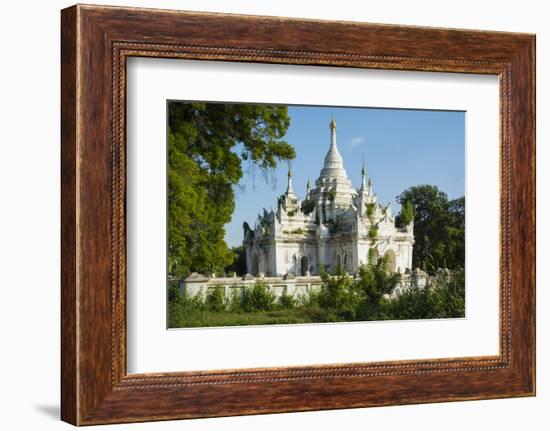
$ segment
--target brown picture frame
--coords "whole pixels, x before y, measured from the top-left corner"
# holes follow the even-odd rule
[[[360,407],[525,396],[535,395],[535,35],[401,26],[127,8],[77,5],[61,11],[61,139],[62,313],[61,336],[61,420],[80,425]],[[496,356],[274,368],[127,375],[125,363],[125,189],[125,66],[128,56],[136,56],[386,69],[491,74],[500,76],[501,219],[500,224],[500,354]]]

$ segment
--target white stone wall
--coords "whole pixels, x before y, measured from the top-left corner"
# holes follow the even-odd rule
[[[203,276],[195,281],[190,281],[184,280],[180,281],[180,290],[191,296],[201,295],[204,299],[211,289],[223,288],[226,297],[230,298],[234,292],[247,287],[252,287],[258,281],[264,282],[277,298],[286,293],[291,296],[298,297],[313,290],[321,288],[322,281],[320,276],[298,277],[291,278],[279,277],[246,277],[242,278],[238,277],[208,278]],[[390,296],[396,296],[408,289],[414,284],[421,288],[429,287],[436,277],[429,276],[422,271],[415,271],[405,274],[401,273],[401,279]]]
[[[322,281],[318,275],[313,277],[297,277],[290,279],[286,279],[282,277],[265,277],[261,278],[257,277],[243,278],[232,277],[214,278],[206,279],[198,281],[188,281],[182,280],[180,283],[180,290],[191,296],[201,295],[204,299],[210,289],[224,288],[225,297],[230,298],[234,291],[248,287],[253,287],[256,282],[260,281],[266,284],[278,299],[283,293],[296,297],[298,297],[311,291],[321,287]]]

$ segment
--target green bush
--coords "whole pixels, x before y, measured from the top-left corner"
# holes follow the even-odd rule
[[[279,297],[278,302],[278,304],[281,308],[286,309],[291,309],[296,307],[297,303],[296,299],[293,296],[286,293],[284,293]]]
[[[230,312],[240,312],[242,307],[242,293],[244,289],[244,287],[235,287],[231,289],[231,294],[229,298],[227,307]]]
[[[269,289],[265,283],[259,281],[251,288],[245,288],[242,296],[241,305],[242,310],[247,312],[256,311],[268,311],[273,309],[275,298],[274,294]]]
[[[366,209],[366,214],[369,219],[373,217],[375,212],[376,204],[374,203],[367,203],[366,205],[365,203]]]
[[[378,226],[376,225],[371,225],[368,231],[368,237],[373,241],[375,241],[377,239],[378,235]]]
[[[208,310],[212,311],[217,312],[225,311],[226,307],[226,302],[225,295],[223,287],[214,287],[216,288],[211,288],[206,297],[205,303]]]
[[[449,279],[443,275],[438,275],[433,285],[428,288],[420,288],[414,285],[386,304],[388,314],[395,320],[402,319],[423,319],[446,318],[456,318],[465,316],[465,294],[464,271],[460,269],[452,274]]]
[[[352,278],[346,274],[342,267],[338,267],[334,277],[329,276],[323,269],[321,276],[323,283],[318,295],[317,301],[321,309],[326,310],[328,321],[350,321],[355,319],[355,313],[359,299],[353,286],[354,282]]]

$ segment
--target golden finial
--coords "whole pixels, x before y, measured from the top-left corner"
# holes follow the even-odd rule
[[[330,124],[330,129],[332,130],[336,129],[336,122],[334,116],[334,114],[332,114],[332,118]]]

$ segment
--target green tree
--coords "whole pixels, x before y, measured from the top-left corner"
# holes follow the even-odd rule
[[[410,222],[414,220],[414,208],[410,201],[405,201],[402,205],[400,213],[396,217],[396,225],[403,228],[410,224]]]
[[[230,276],[234,272],[239,276],[245,275],[247,270],[246,263],[246,251],[244,246],[238,246],[230,248],[233,255],[233,261],[230,265],[225,268],[225,270]]]
[[[193,271],[208,273],[221,272],[234,261],[235,254],[229,250],[224,240],[225,232],[224,225],[230,221],[234,208],[234,187],[243,176],[242,161],[266,171],[275,168],[280,160],[287,160],[295,158],[295,150],[283,138],[290,123],[287,107],[266,105],[169,102],[168,107],[168,199],[169,271],[171,276],[184,277]]]
[[[413,266],[421,268],[432,273],[439,267],[459,268],[464,266],[464,243],[465,239],[464,220],[464,197],[450,201],[445,193],[439,190],[437,186],[429,185],[420,185],[408,188],[397,197],[397,201],[403,206],[411,204],[414,210],[414,228],[415,244],[413,250]]]

